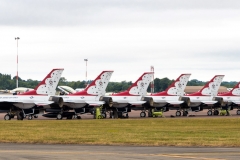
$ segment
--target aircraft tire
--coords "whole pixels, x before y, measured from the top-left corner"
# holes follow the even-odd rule
[[[102,113],[102,116],[104,120],[107,116],[107,114],[106,113]]]
[[[110,111],[110,118],[113,118],[113,113],[114,112]]]
[[[38,115],[34,115],[34,118],[38,118]]]
[[[4,116],[4,120],[11,120],[11,116],[8,114],[7,114]]]
[[[188,112],[187,111],[183,111],[183,116],[187,116],[188,114]]]
[[[236,115],[240,115],[240,110],[238,109],[236,113],[238,114]]]
[[[117,110],[113,110],[113,117],[114,119],[118,119],[119,118]]]
[[[33,119],[32,115],[29,115],[28,118],[28,120],[32,120]]]
[[[62,114],[58,114],[57,116],[57,120],[62,120],[63,117]]]
[[[78,114],[77,119],[81,119],[81,115],[80,117]]]
[[[214,114],[213,112],[214,115],[219,115],[219,111],[218,110],[214,110]]]
[[[23,113],[22,112],[18,112],[17,115],[17,120],[23,120],[24,116],[23,118]]]
[[[146,117],[146,113],[142,111],[140,114],[140,117]]]
[[[180,111],[176,111],[176,116],[178,116],[176,117],[181,116],[181,112]]]
[[[208,116],[212,116],[212,110],[208,110],[207,114]]]

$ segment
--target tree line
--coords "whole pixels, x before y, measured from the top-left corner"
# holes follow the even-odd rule
[[[12,78],[11,79],[11,75],[5,74],[1,74],[0,72],[0,89],[4,90],[6,89],[11,90],[15,88],[16,88],[16,76]],[[124,81],[120,82],[109,82],[108,86],[107,87],[106,92],[118,92],[123,91],[127,89],[133,84],[132,81]],[[90,84],[92,82],[90,81],[80,81],[67,81],[66,77],[61,77],[61,78],[58,85],[63,86],[68,86],[74,89],[79,88],[85,88],[86,84]],[[157,92],[163,91],[175,80],[171,80],[166,77],[166,78],[159,79],[161,78],[155,78],[154,81],[154,91]],[[29,79],[25,80],[24,80],[19,77],[18,78],[18,87],[35,88],[40,82],[41,81]],[[201,86],[205,85],[206,81],[200,81],[196,79],[191,79],[187,84],[187,86]],[[237,83],[236,81],[226,82],[228,81],[223,81],[220,86],[226,86],[224,87],[230,88],[234,87]],[[150,85],[148,88],[148,92],[152,91],[151,90]]]

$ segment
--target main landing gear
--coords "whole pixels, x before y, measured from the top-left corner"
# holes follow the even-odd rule
[[[188,111],[182,111],[182,114],[180,110],[179,110],[177,111],[176,112],[176,117],[178,117],[182,115],[184,116],[188,116]]]
[[[144,111],[140,112],[140,116],[141,118],[146,117],[146,111],[148,115],[148,117],[153,117],[152,112],[152,110],[150,109],[146,110],[142,110]]]
[[[146,112],[143,111],[140,113],[140,117],[146,117]]]
[[[213,112],[210,108],[207,113],[208,116],[217,115],[219,115],[219,110],[214,110]]]
[[[240,115],[240,110],[239,108],[236,112],[237,115]]]

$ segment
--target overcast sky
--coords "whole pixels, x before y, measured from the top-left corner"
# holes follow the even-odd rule
[[[144,72],[150,71],[150,66],[154,66],[155,72],[155,77],[162,78],[167,77],[171,79],[175,79],[182,73],[192,73],[191,79],[196,79],[204,81],[209,81],[215,74],[225,74],[224,81],[240,81],[240,0],[33,0],[0,0],[0,53],[1,57],[0,68],[0,73],[7,74],[16,75],[17,66],[16,62],[17,48],[17,41],[13,38],[20,37],[18,50],[19,60],[19,76],[26,81],[28,79],[39,80],[43,79],[50,70],[54,68],[64,68],[63,76],[69,81],[85,80],[86,64],[83,59],[88,59],[88,79],[93,79],[103,70],[115,70],[110,81],[135,81]]]

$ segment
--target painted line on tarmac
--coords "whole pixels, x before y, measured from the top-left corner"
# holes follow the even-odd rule
[[[175,158],[180,159],[178,158],[189,159],[207,160],[226,160],[221,158],[214,158],[198,157],[198,154],[193,154],[195,156],[192,156],[192,154],[146,154],[127,153],[123,153],[105,152],[99,152],[79,151],[65,151],[61,152],[51,151],[33,151],[19,150],[15,151],[9,150],[2,150],[0,153],[7,153],[22,154],[26,154],[30,155],[33,154],[37,155],[48,154],[67,154],[72,155],[70,154],[79,155],[85,154],[92,155],[122,155],[134,157],[138,156],[153,157],[164,157]],[[217,155],[217,152],[216,154],[213,155]],[[219,153],[218,154],[219,156]]]

